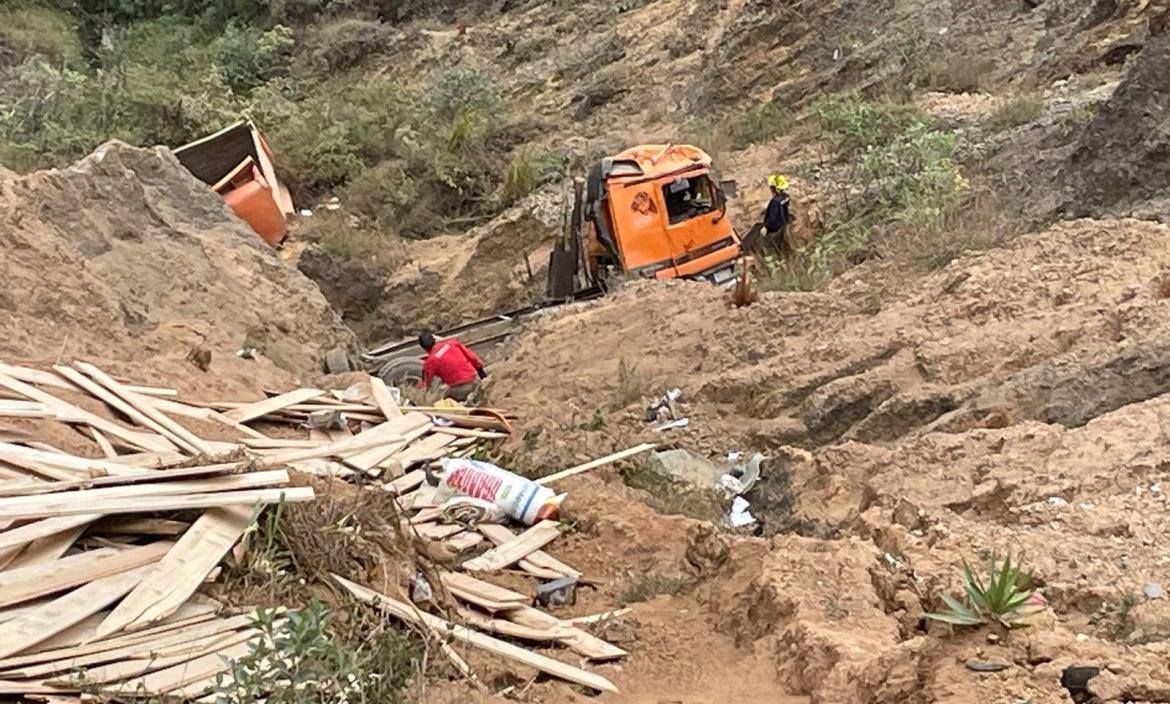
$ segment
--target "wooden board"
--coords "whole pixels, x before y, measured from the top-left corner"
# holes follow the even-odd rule
[[[397,419],[383,423],[359,434],[346,437],[316,448],[293,450],[269,456],[266,461],[274,463],[282,463],[327,457],[347,457],[380,445],[390,444],[403,439],[402,435],[422,422],[430,422],[424,414],[408,413]]]
[[[101,431],[91,426],[87,428],[91,436],[98,445],[104,456],[108,458],[117,457],[118,453],[111,443]]]
[[[120,631],[144,627],[171,615],[196,591],[205,579],[242,535],[251,522],[252,510],[249,506],[234,506],[206,511],[160,561],[156,570],[139,584],[112,612],[97,632],[98,637],[105,637]]]
[[[411,414],[411,418],[415,419],[413,428],[402,428],[401,439],[397,442],[380,445],[350,456],[343,461],[345,465],[357,471],[369,472],[379,465],[402,451],[411,443],[431,431],[433,427],[428,419],[421,414]]]
[[[519,567],[526,572],[543,579],[554,579],[565,576],[581,577],[581,573],[570,566],[550,556],[542,551],[534,551],[518,562]],[[513,539],[515,535],[512,530],[502,525],[485,523],[477,526],[477,530],[496,545],[501,545]]]
[[[6,569],[13,570],[51,562],[61,558],[76,541],[87,528],[89,524],[83,524],[34,541],[25,547]]]
[[[26,524],[17,528],[13,528],[0,532],[0,550],[24,546],[36,540],[42,539],[72,528],[85,525],[101,517],[101,514],[86,514],[82,513],[70,516],[52,517]]]
[[[205,689],[214,684],[214,675],[231,670],[231,661],[246,656],[251,648],[248,642],[243,642],[171,667],[122,682],[102,689],[103,693],[113,694],[147,696],[161,695],[197,683],[212,680]]]
[[[318,389],[308,388],[301,388],[224,412],[224,417],[235,422],[244,423],[304,402],[323,394],[324,392]]]
[[[498,656],[518,662],[559,678],[602,691],[617,693],[617,688],[607,679],[597,674],[588,672],[462,626],[455,625],[443,619],[412,608],[408,605],[333,574],[334,579],[358,598],[379,607],[398,618],[409,623],[422,624],[441,634],[472,645]]]
[[[0,658],[6,658],[22,652],[98,612],[127,593],[137,585],[152,567],[149,565],[92,581],[52,601],[31,613],[0,625]]]
[[[74,367],[84,373],[118,397],[134,411],[127,414],[145,427],[149,427],[170,440],[181,448],[185,448],[194,453],[209,456],[215,454],[213,447],[161,412],[152,404],[150,399],[130,391],[95,366],[82,362],[75,362]],[[56,371],[64,376],[63,367],[55,367]],[[77,379],[70,375],[70,380],[77,384]]]
[[[70,412],[77,411],[85,423],[102,431],[111,437],[115,437],[135,447],[147,450],[174,450],[174,445],[161,436],[136,432],[107,419],[79,408],[43,391],[15,379],[0,372],[0,386],[32,399],[45,403],[57,409],[62,409]]]
[[[75,674],[62,676],[48,682],[67,685],[73,683],[86,685],[105,684],[184,664],[210,654],[214,654],[241,643],[247,643],[262,634],[253,628],[237,631],[230,631],[211,635],[170,646],[159,646],[153,643],[147,644],[148,649],[139,648],[139,652],[120,660],[86,668],[80,677]]]
[[[481,555],[462,564],[463,569],[471,571],[494,571],[502,569],[526,557],[554,540],[562,534],[558,523],[546,520],[536,524],[511,540],[495,547]]]
[[[0,497],[0,513],[14,511],[33,510],[33,513],[21,513],[22,517],[35,514],[54,515],[54,510],[80,506],[87,512],[95,511],[89,506],[96,506],[107,500],[137,497],[156,497],[251,489],[288,484],[289,476],[286,470],[269,470],[202,479],[188,479],[180,481],[154,482],[102,487],[57,493]]]
[[[239,468],[245,463],[226,463],[169,470],[145,471],[129,474],[88,479],[72,479],[68,481],[10,484],[0,483],[0,497],[43,495],[78,489],[92,489],[142,483],[155,483],[228,473]]]
[[[188,603],[174,617],[155,627],[109,639],[94,641],[92,636],[106,615],[99,613],[92,615],[82,622],[50,639],[43,641],[32,648],[31,652],[0,660],[0,672],[15,671],[42,663],[68,659],[74,659],[93,654],[135,645],[150,644],[159,639],[170,637],[177,633],[198,633],[204,624],[215,619],[215,607],[207,605]],[[86,622],[92,622],[92,627],[87,630],[77,628]]]
[[[92,528],[92,533],[139,535],[170,536],[177,536],[186,531],[190,526],[188,522],[165,519],[134,517],[115,517],[98,521]]]
[[[7,606],[23,602],[81,585],[99,578],[121,573],[158,562],[175,545],[171,542],[161,541],[123,551],[107,548],[83,552],[46,563],[0,572],[0,606]]]
[[[382,379],[376,376],[371,376],[371,391],[373,399],[387,420],[391,420],[402,415],[402,412],[385,383]]]
[[[211,619],[187,626],[154,633],[149,637],[140,637],[145,631],[128,634],[117,639],[109,639],[97,643],[119,644],[91,652],[76,652],[63,657],[3,670],[3,677],[33,678],[73,671],[123,659],[148,656],[153,653],[166,653],[175,654],[178,648],[207,639],[248,628],[252,621],[252,616],[233,616],[235,617]],[[74,651],[88,650],[87,646],[81,646]]]
[[[535,480],[537,484],[547,485],[562,479],[578,474],[655,449],[658,445],[651,443],[645,443],[638,446],[594,460],[576,466]]]
[[[0,519],[42,518],[49,516],[74,515],[97,509],[104,514],[138,513],[142,511],[144,502],[148,501],[151,511],[168,511],[280,502],[293,503],[312,501],[315,497],[311,487],[286,487],[282,488],[191,494],[177,496],[153,495],[108,499],[97,504],[85,505],[66,504],[50,509],[42,507],[9,509],[0,507]],[[83,492],[75,492],[63,496],[74,496]]]
[[[459,608],[458,612],[461,618],[469,625],[483,632],[538,642],[556,642],[571,635],[571,628],[566,626],[558,625],[552,628],[536,628],[505,620],[497,619],[469,609]]]

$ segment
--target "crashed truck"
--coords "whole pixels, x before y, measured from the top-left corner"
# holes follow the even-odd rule
[[[530,306],[501,313],[437,332],[439,338],[457,336],[479,355],[502,341],[530,316],[553,307],[602,295],[616,280],[634,278],[686,278],[704,280],[724,287],[733,284],[742,252],[741,242],[726,214],[727,201],[735,195],[735,182],[718,180],[709,154],[692,145],[638,145],[594,163],[585,179],[574,180],[573,209],[567,225],[551,251],[544,299]],[[362,354],[364,367],[393,385],[421,378],[422,353],[414,338],[380,344]],[[342,354],[330,354],[330,372],[348,370]]]
[[[221,195],[234,214],[245,222],[269,245],[279,244],[288,232],[287,218],[295,212],[290,193],[277,176],[272,153],[258,127],[251,120],[241,120],[225,129],[173,150],[180,163],[197,178]]]

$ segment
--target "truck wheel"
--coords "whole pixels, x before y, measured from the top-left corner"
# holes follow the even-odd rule
[[[387,384],[393,386],[402,386],[408,384],[421,382],[423,374],[421,360],[406,358],[391,361],[379,369],[378,376]]]
[[[344,347],[335,347],[326,354],[326,368],[329,373],[334,374],[338,374],[351,371],[351,367],[349,363],[348,353]]]

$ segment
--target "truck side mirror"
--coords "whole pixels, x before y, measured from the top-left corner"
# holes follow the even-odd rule
[[[727,200],[733,199],[737,197],[737,182],[734,180],[724,180],[719,183],[719,187]]]

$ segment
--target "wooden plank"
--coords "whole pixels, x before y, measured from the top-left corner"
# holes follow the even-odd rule
[[[446,412],[445,410],[430,412],[432,416],[450,421],[458,427],[503,432],[507,433],[511,431],[510,427],[503,421],[495,417],[479,415],[470,415]]]
[[[160,541],[148,545],[122,551],[106,548],[84,552],[55,560],[49,563],[33,565],[0,573],[0,606],[7,606],[23,602],[81,585],[96,579],[129,571],[158,562],[175,544],[168,541]]]
[[[111,613],[97,632],[98,637],[105,637],[120,631],[144,627],[171,615],[198,589],[205,579],[242,535],[251,522],[252,510],[246,505],[205,511],[160,562],[157,569],[137,586]]]
[[[633,608],[621,608],[610,611],[584,616],[567,619],[564,622],[576,625],[587,625],[618,618],[632,612]]]
[[[603,661],[617,659],[627,656],[627,652],[577,627],[571,627],[567,637],[559,639],[559,643],[592,660]],[[565,625],[565,623],[548,614],[530,606],[503,612],[506,618],[534,628],[553,628],[556,624]]]
[[[79,489],[99,488],[135,484],[158,483],[196,477],[202,477],[226,473],[240,468],[246,463],[238,462],[170,470],[144,471],[138,473],[87,479],[72,479],[68,481],[10,484],[0,484],[0,497],[44,495]]]
[[[547,485],[562,479],[572,476],[655,449],[657,445],[653,443],[645,443],[635,447],[581,464],[571,468],[535,480],[537,484]]]
[[[101,693],[117,695],[159,696],[201,682],[208,682],[204,690],[214,686],[214,675],[231,670],[231,661],[244,657],[250,652],[250,642],[243,642],[168,668],[154,672],[113,685],[102,688]]]
[[[75,479],[80,475],[88,475],[90,471],[73,469],[63,469],[56,466],[48,465],[30,457],[34,453],[52,454],[42,450],[38,450],[0,443],[0,459],[6,463],[41,477],[57,481],[70,481]],[[93,470],[99,472],[102,470]]]
[[[89,525],[80,525],[38,540],[31,543],[10,563],[6,569],[13,570],[52,562],[62,557],[76,541]]]
[[[402,440],[402,427],[409,429],[419,422],[419,418],[426,420],[426,415],[411,413],[393,421],[386,422],[356,435],[346,437],[315,448],[293,450],[269,456],[266,460],[271,463],[283,463],[328,457],[346,457],[374,447],[397,442]]]
[[[433,426],[426,420],[413,429],[403,434],[401,441],[391,444],[381,445],[351,456],[343,461],[345,465],[359,471],[366,472],[376,475],[382,471],[375,468],[392,458],[417,439],[430,432]],[[418,414],[424,420],[425,416]]]
[[[501,611],[507,619],[537,629],[551,629],[566,624],[551,615],[530,606],[531,599],[524,595],[465,574],[445,572],[440,574],[440,580],[455,596],[493,611]],[[596,637],[581,629],[572,626],[568,636],[559,640],[561,644],[590,659],[601,661],[620,658],[628,655],[625,651]],[[507,604],[511,608],[493,608],[478,602],[485,602],[497,605]]]
[[[402,412],[398,404],[394,399],[386,384],[380,377],[371,376],[371,390],[373,399],[388,421],[401,416]]]
[[[554,579],[561,576],[581,577],[581,573],[570,566],[552,557],[543,551],[535,551],[518,562],[521,569],[535,576],[545,579]],[[515,538],[515,534],[508,528],[502,525],[485,523],[477,525],[477,530],[493,543],[498,546],[503,544]]]
[[[105,500],[153,496],[169,496],[249,489],[285,484],[290,480],[286,470],[268,470],[201,479],[188,479],[179,481],[149,482],[54,493],[0,497],[0,512],[33,508],[40,512],[47,510],[51,512],[55,507],[99,505]]]
[[[188,460],[188,456],[174,450],[166,451],[151,451],[120,455],[116,457],[106,458],[108,462],[119,465],[144,469],[153,469],[181,463]]]
[[[117,457],[118,453],[113,446],[102,432],[96,428],[89,426],[88,430],[91,436],[98,445],[104,456],[108,458],[113,457]]]
[[[476,547],[485,540],[478,533],[466,532],[465,533],[454,536],[445,540],[444,543],[448,548],[457,553],[462,553]]]
[[[144,503],[148,503],[151,511],[171,511],[278,502],[295,503],[312,501],[315,497],[311,487],[286,487],[282,488],[190,494],[176,496],[164,495],[152,495],[110,499],[95,505],[68,505],[51,509],[41,507],[8,509],[0,507],[0,519],[42,518],[49,516],[75,515],[96,509],[104,514],[142,513]],[[76,492],[65,496],[76,496],[83,492]]]
[[[522,559],[551,542],[562,534],[558,523],[546,520],[536,524],[511,540],[492,549],[477,557],[462,564],[463,568],[470,571],[494,571],[502,569]]]
[[[436,426],[444,433],[460,438],[489,439],[503,439],[510,436],[508,433],[493,431],[454,427]]]
[[[74,367],[90,377],[89,379],[69,367],[59,366],[53,367],[57,372],[82,388],[118,409],[136,422],[153,430],[181,448],[195,454],[212,455],[214,451],[211,446],[155,408],[148,398],[134,394],[95,366],[82,362],[74,362]]]
[[[71,673],[82,667],[86,668],[80,676],[69,674],[48,681],[53,684],[83,684],[87,686],[104,684],[145,674],[183,664],[203,656],[219,652],[231,646],[250,641],[262,634],[258,630],[247,628],[243,630],[229,630],[169,645],[150,643],[133,648],[126,648],[130,652],[120,657],[116,662],[106,659],[110,653],[100,653],[101,660],[96,663],[76,665],[56,672]],[[51,670],[42,674],[32,675],[39,678],[55,672]],[[45,667],[33,668],[39,672],[44,671]]]
[[[443,619],[412,608],[408,605],[333,574],[334,579],[359,599],[378,606],[385,611],[406,622],[425,625],[440,633],[482,649],[495,655],[518,662],[559,678],[599,690],[617,693],[617,688],[605,678],[497,639],[466,627],[453,624]]]
[[[322,395],[324,392],[318,389],[308,388],[301,388],[227,411],[223,415],[229,420],[240,423],[244,423],[264,416]]]
[[[399,462],[404,469],[414,463],[440,458],[446,456],[445,448],[457,439],[454,436],[441,431],[432,434],[393,456],[393,459]]]
[[[304,449],[317,448],[329,443],[328,439],[323,440],[301,439],[265,438],[261,439],[255,438],[246,438],[241,441],[246,447],[257,449]]]
[[[100,517],[102,514],[87,514],[83,513],[70,516],[52,517],[26,524],[17,528],[13,528],[0,532],[0,550],[22,547],[36,540],[42,539],[73,528],[86,525]]]
[[[556,642],[571,635],[571,628],[559,624],[552,628],[536,628],[505,620],[495,618],[464,608],[460,608],[456,611],[466,623],[483,632],[537,642]]]
[[[131,517],[115,517],[98,521],[92,528],[93,533],[113,534],[167,536],[179,536],[191,526],[188,522],[166,519]]]
[[[147,565],[135,569],[94,580],[56,599],[33,612],[19,618],[0,624],[0,658],[6,658],[24,652],[39,643],[96,613],[123,596],[141,581],[152,566]]]
[[[136,432],[107,419],[79,408],[41,390],[17,380],[0,372],[0,386],[27,397],[41,402],[66,412],[77,412],[86,424],[97,428],[111,437],[115,437],[135,447],[155,451],[174,449],[174,445],[161,436]]]
[[[386,491],[396,494],[402,494],[413,490],[420,486],[425,480],[425,472],[422,470],[415,470],[406,473],[402,476],[389,482],[384,485]]]
[[[93,654],[135,645],[150,644],[158,640],[179,634],[196,633],[208,622],[216,618],[215,607],[201,604],[187,603],[174,617],[155,627],[109,639],[93,641],[93,634],[106,616],[101,613],[93,614],[84,621],[50,639],[38,643],[31,652],[0,660],[0,672],[15,671],[42,663],[66,659],[74,659]],[[78,630],[79,625],[92,621],[92,627],[87,630]]]

